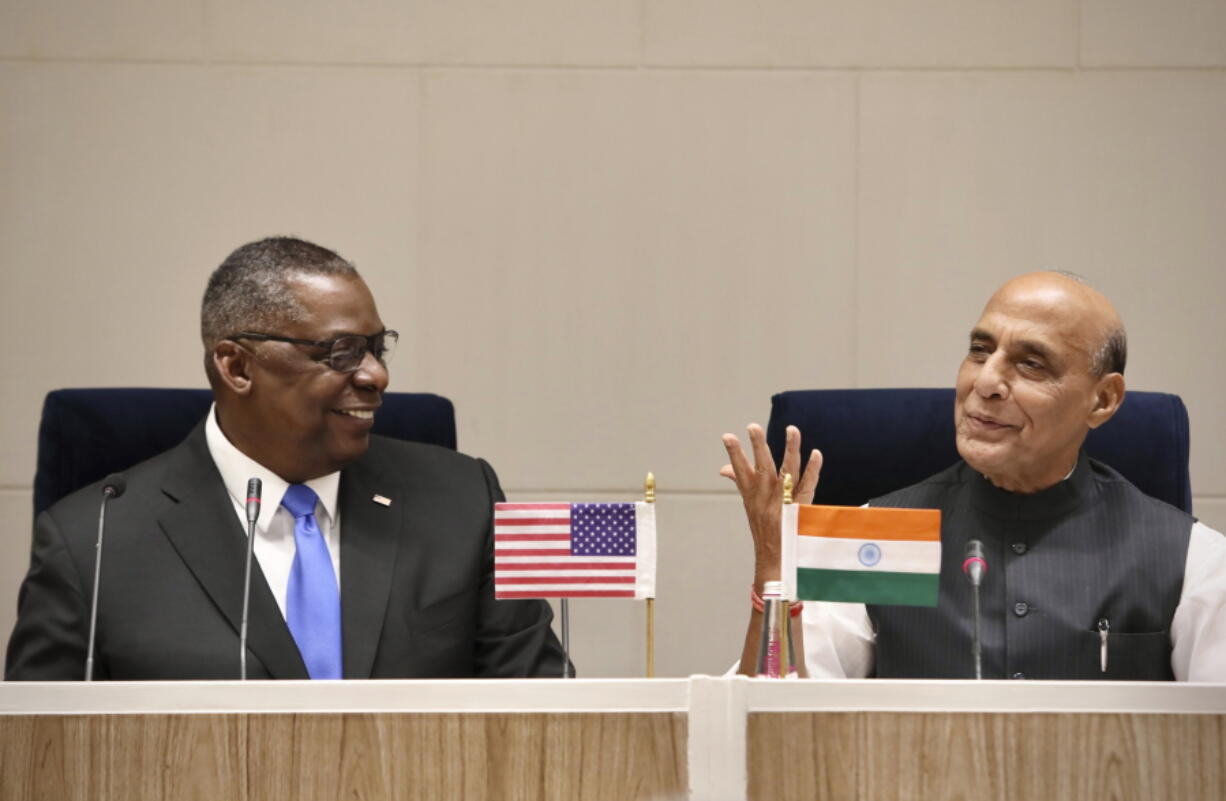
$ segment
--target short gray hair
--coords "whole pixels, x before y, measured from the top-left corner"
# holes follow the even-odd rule
[[[305,311],[289,285],[294,277],[305,275],[341,275],[359,277],[355,267],[332,250],[293,237],[273,237],[244,245],[233,251],[211,275],[204,294],[201,309],[201,335],[206,351],[206,369],[211,370],[211,351],[218,342],[244,331],[274,332],[277,327],[301,318]]]
[[[1124,373],[1127,357],[1127,344],[1125,331],[1122,327],[1116,326],[1109,330],[1104,341],[1091,355],[1091,373],[1099,378],[1110,373]]]

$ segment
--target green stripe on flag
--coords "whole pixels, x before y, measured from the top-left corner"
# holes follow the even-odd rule
[[[937,606],[939,587],[939,573],[913,573],[797,568],[798,598],[804,600],[848,602],[885,605]]]

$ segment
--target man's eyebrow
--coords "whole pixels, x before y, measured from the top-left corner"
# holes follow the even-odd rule
[[[1021,340],[1016,343],[1017,348],[1027,353],[1037,355],[1048,361],[1052,361],[1052,353],[1049,347],[1042,343],[1032,340]]]
[[[371,334],[367,334],[360,331],[343,328],[339,328],[333,330],[319,340],[322,341],[330,341],[341,337],[350,336],[369,337],[378,335],[387,331],[387,328],[381,328],[377,331]]]
[[[1012,348],[1028,354],[1036,355],[1047,361],[1054,361],[1053,352],[1049,346],[1037,340],[1016,340],[1011,343]],[[981,328],[974,328],[970,334],[970,342],[982,342],[995,343],[996,339],[992,334]]]

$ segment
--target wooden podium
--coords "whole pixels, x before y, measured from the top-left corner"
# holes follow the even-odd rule
[[[700,799],[704,801],[790,799],[1001,799],[1032,801],[1099,799],[1226,799],[1226,685],[885,681],[777,681],[695,676],[689,679],[611,680],[0,684],[0,800],[48,799],[260,801],[278,799]]]

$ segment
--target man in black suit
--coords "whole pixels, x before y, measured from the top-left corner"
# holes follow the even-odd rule
[[[255,538],[247,665],[250,678],[387,678],[560,676],[563,659],[545,602],[493,600],[492,505],[504,496],[488,464],[441,448],[369,435],[388,378],[387,363],[398,336],[384,327],[370,292],[352,265],[330,250],[296,239],[276,238],[248,244],[231,254],[211,277],[201,309],[205,364],[216,402],[210,414],[181,445],[128,471],[126,493],[109,505],[99,605],[95,676],[112,679],[237,679],[246,535],[244,512],[247,478],[263,479],[263,507]],[[60,501],[36,521],[31,568],[20,591],[18,621],[7,649],[6,680],[80,679],[86,658],[99,486],[95,484]]]

